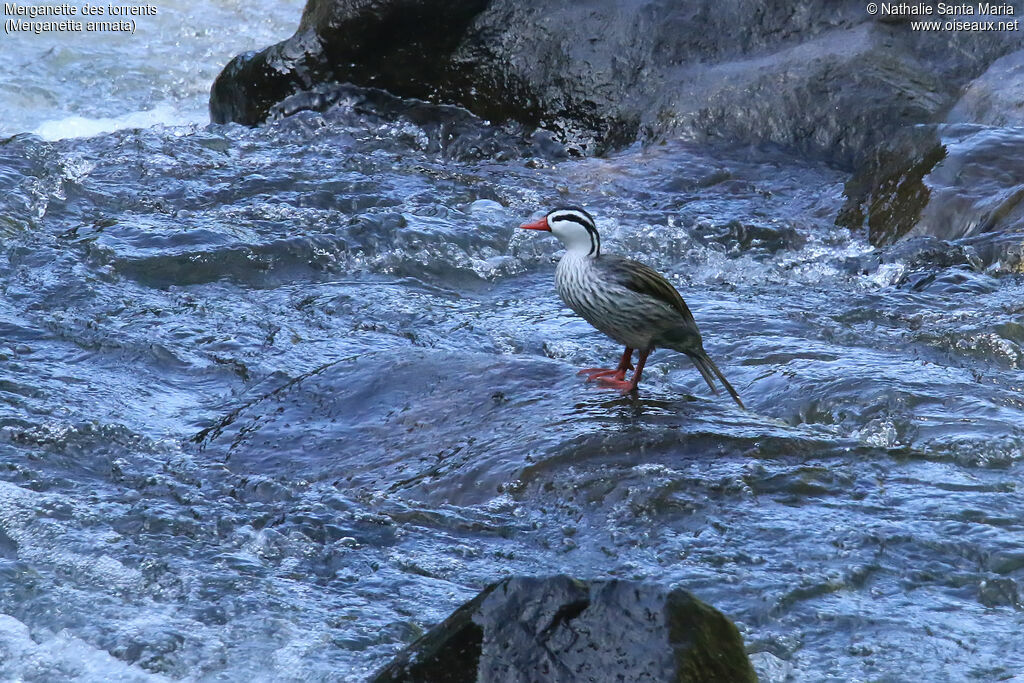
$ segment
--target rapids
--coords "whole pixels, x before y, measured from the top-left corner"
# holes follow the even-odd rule
[[[0,671],[4,679],[147,679],[360,680],[487,583],[507,575],[556,573],[679,583],[736,620],[764,681],[897,680],[910,670],[918,680],[995,680],[1024,673],[1022,602],[1024,287],[1018,262],[980,256],[969,246],[916,236],[882,249],[836,224],[847,174],[768,147],[711,147],[677,142],[633,147],[598,158],[577,158],[543,135],[489,124],[461,111],[346,87],[325,112],[302,111],[255,129],[198,122],[195,97],[170,104],[185,124],[127,128],[76,138],[44,139],[36,109],[18,109],[0,146]],[[643,260],[670,276],[694,312],[709,351],[750,409],[712,395],[685,357],[662,349],[650,359],[639,397],[623,397],[581,382],[578,367],[614,364],[621,350],[560,305],[552,280],[558,242],[515,227],[561,202],[585,205],[597,219],[605,249]]]

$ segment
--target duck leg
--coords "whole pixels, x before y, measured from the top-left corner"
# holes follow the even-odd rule
[[[588,382],[597,378],[604,378],[611,376],[619,380],[624,380],[626,371],[633,368],[631,360],[633,349],[629,347],[626,347],[617,369],[589,368],[580,370],[577,374],[582,375],[587,375]]]
[[[611,377],[603,376],[598,378],[598,382],[605,387],[617,389],[626,394],[637,390],[638,384],[641,378],[644,365],[653,348],[639,351],[637,364],[631,380],[627,382],[624,378],[624,371],[622,377]]]

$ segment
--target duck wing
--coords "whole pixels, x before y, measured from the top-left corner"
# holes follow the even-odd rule
[[[683,324],[697,328],[692,314],[682,297],[669,281],[653,269],[643,263],[615,255],[601,255],[597,260],[599,266],[603,269],[610,280],[630,290],[653,298],[675,309],[683,318]]]

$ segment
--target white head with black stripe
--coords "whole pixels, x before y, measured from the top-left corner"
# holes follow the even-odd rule
[[[590,214],[582,208],[574,207],[560,207],[549,212],[545,217],[533,222],[519,226],[525,229],[549,231],[560,240],[570,254],[595,258],[600,255],[600,237],[596,228],[594,220]]]

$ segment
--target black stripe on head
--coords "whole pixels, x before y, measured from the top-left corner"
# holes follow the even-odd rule
[[[587,231],[591,239],[591,248],[588,253],[596,256],[600,256],[600,236],[596,228],[595,222],[592,216],[585,210],[579,207],[573,206],[566,206],[553,209],[548,215],[549,219],[565,220],[577,223],[583,226]]]

